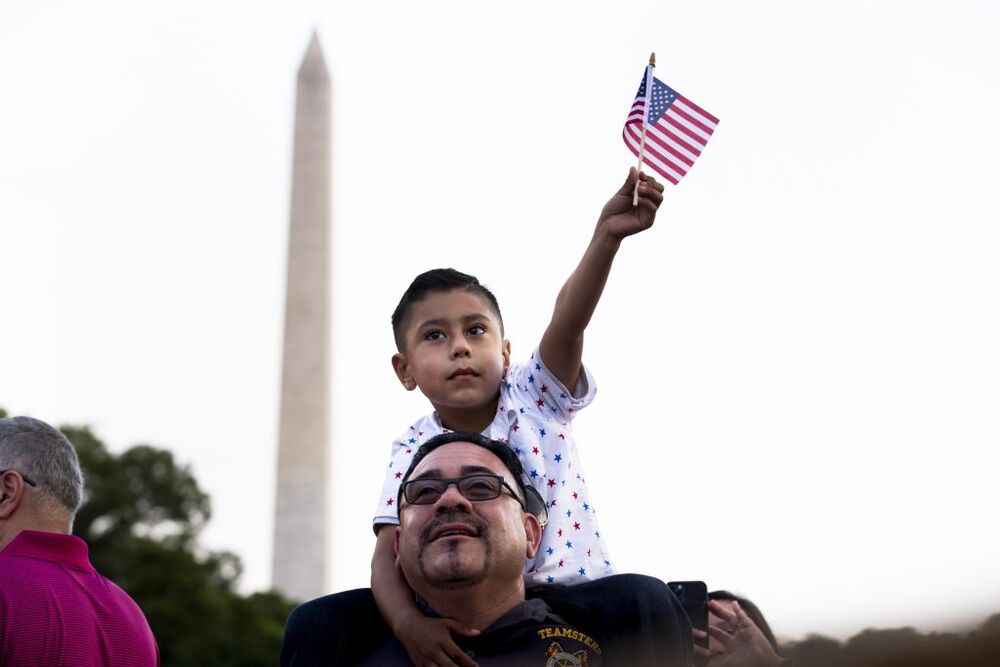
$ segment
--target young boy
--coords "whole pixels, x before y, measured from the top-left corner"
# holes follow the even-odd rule
[[[472,431],[507,443],[516,453],[549,507],[549,517],[537,558],[525,568],[526,584],[573,584],[615,573],[597,525],[569,424],[575,412],[589,404],[595,392],[593,380],[582,364],[583,335],[602,292],[613,260],[623,239],[652,226],[664,187],[649,176],[631,169],[624,185],[604,206],[587,250],[558,295],[551,321],[528,364],[512,365],[497,300],[476,278],[448,268],[420,274],[405,292],[391,319],[398,352],[392,358],[392,365],[403,387],[410,391],[419,388],[430,401],[435,411],[421,419],[393,444],[392,457],[374,521],[377,540],[372,566],[372,590],[381,612],[415,664],[475,665],[451,639],[452,632],[473,636],[478,630],[462,627],[449,619],[430,619],[417,609],[411,592],[395,566],[392,531],[384,528],[398,524],[395,503],[400,479],[419,444],[443,431]],[[638,206],[631,205],[638,181]]]

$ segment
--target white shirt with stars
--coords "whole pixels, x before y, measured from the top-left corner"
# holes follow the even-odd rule
[[[549,521],[544,529],[538,555],[524,566],[527,585],[551,583],[569,584],[592,580],[615,573],[606,545],[601,535],[570,425],[574,414],[592,401],[596,391],[592,376],[584,369],[573,395],[545,368],[536,349],[528,363],[511,365],[503,381],[496,417],[482,435],[505,443],[516,452],[527,474],[547,504]],[[373,522],[376,531],[381,524],[398,524],[396,501],[401,480],[419,446],[429,439],[448,430],[441,425],[436,413],[430,413],[414,424],[392,445],[391,458]]]

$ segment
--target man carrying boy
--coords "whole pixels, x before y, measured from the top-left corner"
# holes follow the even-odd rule
[[[559,293],[551,320],[529,363],[510,365],[510,343],[505,339],[497,299],[473,277],[450,269],[429,271],[417,277],[404,294],[391,319],[398,351],[391,359],[397,376],[406,390],[420,389],[435,410],[417,422],[396,443],[374,521],[377,540],[372,566],[372,589],[380,610],[415,664],[473,664],[455,643],[451,634],[475,635],[477,630],[450,618],[428,618],[414,604],[412,592],[395,566],[392,531],[383,528],[398,524],[396,503],[400,481],[420,443],[445,431],[470,431],[507,444],[517,455],[549,509],[550,524],[544,529],[538,553],[525,569],[527,585],[570,584],[589,581],[615,573],[599,531],[569,424],[576,412],[593,400],[594,381],[582,364],[583,335],[601,295],[614,258],[623,239],[652,226],[664,187],[647,175],[632,169],[624,185],[604,206],[592,238],[580,262]],[[638,206],[631,205],[637,184]]]
[[[440,614],[484,629],[475,637],[458,637],[464,659],[486,665],[559,665],[691,667],[692,659],[690,625],[681,607],[664,583],[639,575],[617,575],[604,580],[620,580],[623,595],[596,600],[584,590],[602,582],[596,581],[526,597],[523,567],[538,549],[547,512],[540,494],[535,490],[515,454],[505,443],[491,440],[477,433],[449,432],[430,439],[416,451],[402,481],[396,504],[401,522],[393,531],[395,564],[420,601],[422,614],[432,618]],[[369,588],[320,597],[297,607],[288,620],[279,664],[283,667],[314,665],[370,665],[383,667],[411,665],[407,651],[378,614]],[[450,658],[434,664],[454,664]]]

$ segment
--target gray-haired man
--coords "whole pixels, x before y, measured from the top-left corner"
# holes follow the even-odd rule
[[[136,603],[120,588],[96,572],[89,561],[87,544],[70,534],[73,518],[82,501],[83,479],[75,449],[61,433],[44,422],[28,417],[0,418],[0,665],[7,667],[40,667],[68,665],[101,665],[107,667],[145,667],[159,664],[158,649],[147,621]]]

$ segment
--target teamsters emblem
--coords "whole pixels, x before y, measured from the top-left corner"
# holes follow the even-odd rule
[[[546,667],[586,667],[589,663],[586,650],[580,650],[572,654],[565,652],[557,642],[553,642],[546,651]]]

